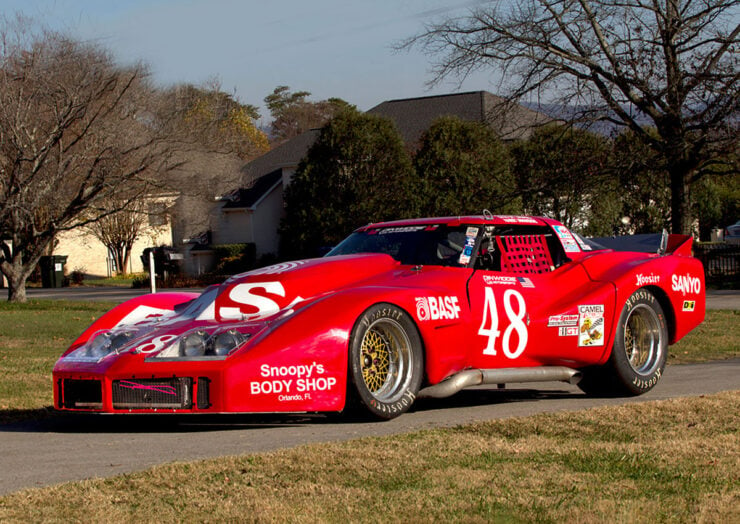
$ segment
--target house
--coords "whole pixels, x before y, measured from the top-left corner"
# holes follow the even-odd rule
[[[413,150],[417,150],[422,134],[431,127],[433,121],[442,116],[455,116],[463,120],[482,122],[492,127],[501,139],[508,141],[528,138],[536,127],[552,121],[550,117],[520,105],[512,103],[503,98],[484,91],[432,96],[386,101],[370,109],[368,113],[386,117],[394,122],[404,141]]]
[[[102,241],[87,228],[82,227],[72,230],[60,232],[55,239],[54,255],[67,256],[65,267],[65,272],[79,271],[89,276],[98,277],[110,277],[124,269],[116,267],[115,261]],[[127,273],[139,273],[146,270],[141,261],[140,256],[144,249],[151,246],[172,245],[172,224],[168,211],[174,200],[174,195],[165,194],[163,195],[151,195],[145,199],[146,211],[141,213],[140,227],[138,236],[132,247],[129,259],[129,267],[125,268]]]
[[[257,258],[277,253],[279,240],[278,229],[283,213],[283,190],[289,183],[299,163],[318,136],[319,130],[310,130],[290,140],[241,167],[241,179],[246,182],[244,187],[216,197],[210,214],[211,220],[209,227],[189,238],[184,239],[184,269],[187,273],[197,275],[211,270],[215,262],[212,246],[226,244],[255,243]]]
[[[279,239],[278,230],[283,212],[283,190],[289,183],[300,162],[319,135],[320,130],[311,130],[294,138],[245,165],[242,169],[244,187],[218,197],[213,212],[209,231],[190,240],[192,245],[185,253],[186,270],[193,274],[208,271],[214,262],[209,245],[241,243],[255,243],[257,257],[277,253]],[[520,105],[510,103],[503,98],[484,91],[470,92],[386,101],[370,109],[369,113],[389,118],[394,122],[408,148],[413,151],[418,149],[421,137],[436,119],[443,116],[456,116],[464,120],[483,122],[491,127],[505,140],[527,139],[536,127],[552,121],[548,116]]]

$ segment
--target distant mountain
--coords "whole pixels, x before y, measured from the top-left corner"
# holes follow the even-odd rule
[[[589,111],[588,106],[567,106],[555,104],[548,104],[526,103],[523,102],[522,105],[528,108],[542,113],[556,120],[569,121],[574,121],[577,127],[606,136],[612,136],[620,132],[625,128],[607,121],[587,121],[583,115],[587,115]],[[641,125],[651,125],[652,121],[648,117],[643,114],[638,112],[636,119]]]

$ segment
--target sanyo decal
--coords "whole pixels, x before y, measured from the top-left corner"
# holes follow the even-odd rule
[[[701,291],[701,280],[697,277],[693,277],[689,274],[684,275],[672,275],[672,290],[677,292],[681,291],[682,295],[691,294],[699,294]]]

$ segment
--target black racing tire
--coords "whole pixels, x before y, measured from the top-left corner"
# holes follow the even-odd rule
[[[397,417],[407,411],[413,403],[419,390],[424,373],[423,350],[420,336],[409,314],[399,307],[389,303],[378,303],[365,310],[354,325],[349,342],[349,371],[351,383],[348,401],[350,408],[353,402],[360,405],[375,418],[387,420]]]
[[[662,307],[653,293],[643,287],[635,291],[626,301],[617,324],[615,338],[610,357],[605,365],[583,369],[583,378],[579,384],[580,388],[588,394],[602,396],[634,396],[643,394],[653,388],[660,379],[664,371],[668,352],[668,333],[665,316]]]

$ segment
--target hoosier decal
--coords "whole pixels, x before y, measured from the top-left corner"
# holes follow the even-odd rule
[[[435,297],[415,297],[417,313],[417,317],[419,321],[450,319],[458,319],[460,311],[458,297],[454,296],[443,296]]]
[[[655,284],[660,283],[660,275],[651,274],[649,275],[638,274],[636,277],[636,286],[643,286],[647,284]]]

